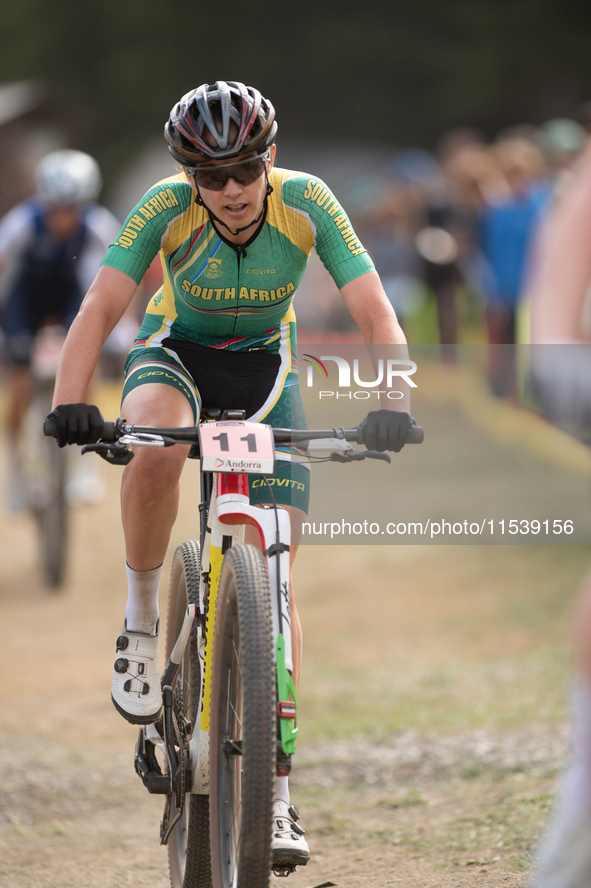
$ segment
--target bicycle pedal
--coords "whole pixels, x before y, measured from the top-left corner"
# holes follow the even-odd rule
[[[143,784],[151,794],[163,794],[167,795],[171,794],[170,780],[169,776],[163,774],[155,755],[155,745],[150,740],[146,738],[143,727],[141,728],[136,746],[134,764],[135,771],[142,780]]]

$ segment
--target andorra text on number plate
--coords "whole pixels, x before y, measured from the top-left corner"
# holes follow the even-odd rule
[[[199,426],[202,471],[239,473],[273,474],[275,467],[275,451],[273,434],[270,426],[254,422],[223,421],[203,424]]]

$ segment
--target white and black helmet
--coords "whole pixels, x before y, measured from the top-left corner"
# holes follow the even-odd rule
[[[53,152],[45,156],[38,165],[35,174],[35,181],[38,195],[50,203],[63,206],[80,204],[93,200],[99,194],[102,184],[102,178],[98,164],[89,154],[75,150],[66,149]]]
[[[273,105],[256,89],[234,81],[218,81],[213,85],[204,84],[186,94],[173,108],[165,128],[165,137],[170,152],[177,161],[186,166],[196,166],[214,160],[228,159],[246,152],[263,153],[275,140],[277,129]]]

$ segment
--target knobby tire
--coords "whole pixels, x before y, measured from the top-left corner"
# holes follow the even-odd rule
[[[170,878],[172,888],[211,888],[211,872],[209,826],[209,796],[191,794],[186,797],[184,813],[172,832],[167,844]],[[166,646],[166,660],[169,656],[180,632],[188,603],[199,605],[200,556],[198,542],[191,540],[180,545],[176,550],[173,562],[169,597]],[[198,713],[201,672],[197,646],[196,622],[195,621],[179,674],[173,687],[173,696],[177,718],[182,714],[191,724],[193,730],[198,730]]]
[[[38,514],[41,539],[42,565],[45,582],[51,590],[58,590],[63,583],[65,575],[68,539],[68,506],[66,498],[66,454],[56,446],[53,440],[45,439],[50,447],[49,460],[51,495]]]
[[[213,888],[268,888],[271,864],[272,808],[276,761],[276,695],[271,602],[268,574],[263,554],[253,546],[242,544],[229,549],[223,560],[217,606],[213,655],[210,739],[210,820]]]
[[[51,397],[44,391],[35,396],[27,411],[24,433],[24,465],[27,501],[35,516],[38,527],[41,571],[45,584],[52,590],[58,590],[62,585],[65,577],[68,543],[68,519],[69,509],[66,497],[66,450],[57,447],[54,439],[43,436],[42,427],[43,420],[51,408]]]

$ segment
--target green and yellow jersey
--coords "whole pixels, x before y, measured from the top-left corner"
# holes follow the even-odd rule
[[[111,245],[102,264],[119,269],[139,283],[155,256],[160,252],[164,284],[150,301],[134,348],[159,347],[166,338],[183,339],[214,348],[241,351],[264,346],[271,353],[281,352],[281,343],[295,338],[295,316],[292,303],[313,246],[339,288],[373,269],[373,263],[356,236],[344,211],[324,182],[299,172],[276,169],[268,176],[274,192],[268,197],[266,218],[254,241],[239,251],[216,232],[205,207],[195,204],[194,193],[183,171],[162,181],[149,190],[129,215],[116,242]]]

